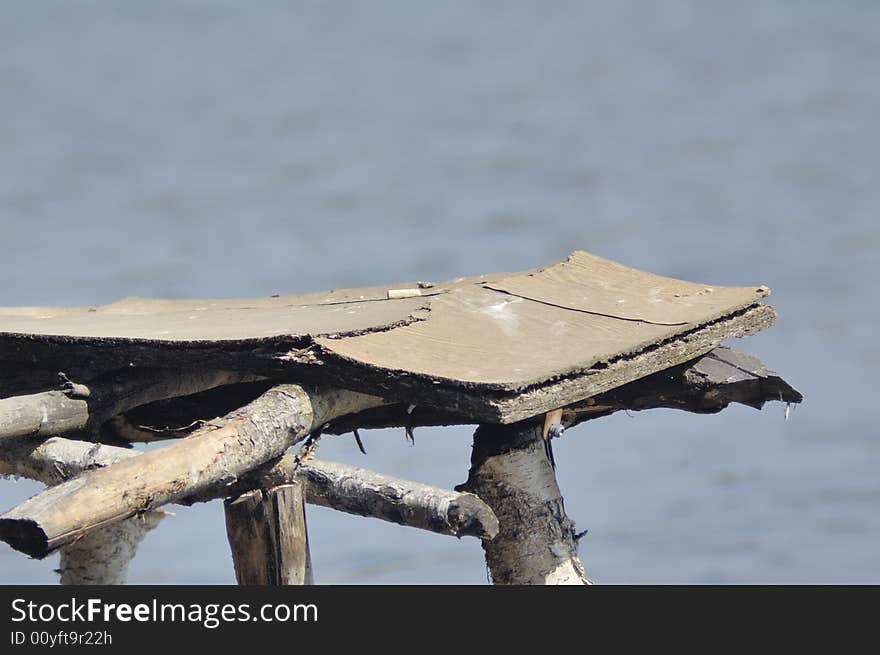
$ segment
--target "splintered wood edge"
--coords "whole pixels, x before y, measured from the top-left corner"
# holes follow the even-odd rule
[[[658,343],[649,345],[635,352],[621,355],[588,369],[575,371],[563,377],[520,390],[503,391],[468,388],[450,385],[416,374],[373,367],[356,366],[347,361],[337,359],[330,353],[322,353],[320,371],[325,382],[352,389],[371,389],[370,393],[384,397],[387,401],[434,407],[459,418],[455,423],[512,423],[572,404],[698,357],[718,347],[726,338],[746,336],[767,328],[775,322],[776,314],[771,305],[755,303]],[[302,378],[314,373],[308,367],[296,366],[296,374]]]
[[[771,326],[777,317],[772,305],[758,304],[673,338],[667,342],[655,345],[631,355],[621,357],[608,363],[605,368],[588,371],[576,376],[557,380],[508,398],[490,399],[485,408],[495,415],[495,422],[506,424],[516,422],[600,394],[651,374],[691,360],[716,348],[727,338],[747,336]]]
[[[456,422],[508,424],[523,420],[572,404],[698,357],[716,348],[727,338],[746,336],[767,328],[775,321],[776,313],[771,305],[755,304],[628,355],[622,355],[598,367],[574,372],[568,376],[516,392],[479,391],[446,386],[398,372],[389,380],[386,372],[347,366],[343,370],[348,382],[340,380],[336,384],[352,386],[367,385],[390,400],[436,407],[461,418]],[[340,372],[328,361],[324,373],[334,379]]]

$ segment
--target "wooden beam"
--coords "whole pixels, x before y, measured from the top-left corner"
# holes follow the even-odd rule
[[[492,580],[496,584],[541,585],[573,585],[590,584],[578,557],[574,523],[567,517],[553,468],[546,454],[540,425],[535,424],[482,425],[475,432],[471,466],[467,482],[455,489],[475,493],[492,508],[499,520],[500,530],[494,540],[482,542]]]
[[[490,507],[474,494],[448,490],[412,481],[399,479],[355,467],[327,461],[310,461],[303,464],[301,475],[307,482],[307,501],[311,503],[362,516],[377,518],[402,525],[458,537],[470,536],[485,540],[492,540],[498,532],[498,520]]]
[[[313,584],[309,551],[302,484],[291,483],[264,490],[253,490],[233,499],[227,499],[224,504],[227,532],[235,569],[236,579],[239,585],[262,585],[279,586]]]
[[[96,470],[92,470],[40,493],[0,516],[0,537],[15,548],[38,558],[97,529],[207,489],[233,483],[252,469],[280,455],[289,447],[337,416],[380,404],[384,401],[373,396],[334,389],[308,390],[297,385],[278,385],[244,407],[201,427],[197,432],[164,448]]]

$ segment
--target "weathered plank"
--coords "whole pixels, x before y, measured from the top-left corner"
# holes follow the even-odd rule
[[[272,375],[274,379],[320,381],[405,402],[441,406],[483,422],[513,422],[594,395],[710,351],[727,337],[748,334],[771,325],[775,313],[760,301],[769,293],[767,287],[721,287],[690,283],[642,272],[577,251],[564,261],[540,270],[459,279],[436,285],[401,285],[309,295],[239,301],[160,301],[132,299],[104,307],[73,309],[37,308],[0,309],[0,359],[36,361],[41,364],[125,361],[143,365],[185,366],[191,362]]]
[[[679,409],[696,413],[718,413],[733,402],[761,409],[767,401],[776,401],[794,404],[802,402],[804,396],[756,357],[725,347],[719,347],[695,360],[651,375],[564,408],[563,422],[568,426],[621,410],[634,411],[658,408]]]

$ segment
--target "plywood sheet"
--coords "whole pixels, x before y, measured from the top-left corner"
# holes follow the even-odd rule
[[[672,279],[639,271],[578,251],[563,262],[540,270],[514,275],[492,276],[458,286],[431,301],[428,319],[401,326],[394,330],[341,338],[316,338],[321,347],[354,363],[411,373],[468,386],[513,390],[525,388],[636,352],[754,304],[769,292],[766,287],[715,287]]]
[[[398,323],[416,319],[430,296],[388,300],[386,288],[373,288],[336,291],[327,293],[234,300],[165,300],[130,297],[105,306],[72,308],[39,307],[17,308],[0,308],[0,332],[7,334],[53,336],[76,340],[114,339],[120,341],[142,341],[175,344],[221,342],[261,341],[281,338],[293,340],[321,334],[355,333],[376,329],[385,329]]]
[[[368,392],[448,405],[485,421],[512,421],[607,390],[708,352],[728,336],[752,333],[773,323],[773,310],[760,302],[770,291],[764,286],[724,287],[686,282],[641,271],[582,252],[574,252],[562,262],[530,271],[458,279],[435,285],[412,283],[302,295],[238,300],[163,300],[130,298],[106,306],[73,308],[0,308],[0,351],[48,366],[61,365],[76,351],[88,365],[99,364],[102,358],[143,366],[185,362],[210,366],[206,358],[234,353],[236,367],[264,366],[267,361],[317,380]]]

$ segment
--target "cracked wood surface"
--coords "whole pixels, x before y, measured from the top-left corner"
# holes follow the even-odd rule
[[[132,299],[94,308],[0,308],[0,359],[32,362],[43,367],[108,362],[121,366],[211,366],[343,387],[398,400],[444,407],[484,422],[513,422],[589,397],[693,358],[717,347],[726,337],[746,335],[770,326],[776,316],[771,307],[760,302],[770,292],[765,286],[723,287],[685,282],[640,271],[582,252],[574,252],[565,261],[540,269],[459,279],[435,285],[420,283],[238,301],[200,301]]]

